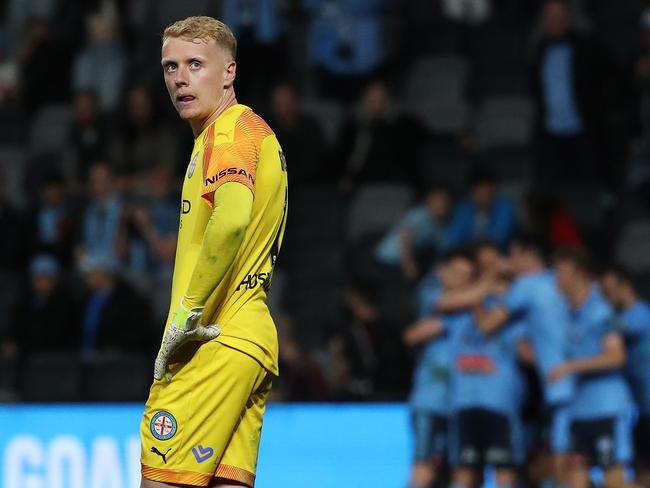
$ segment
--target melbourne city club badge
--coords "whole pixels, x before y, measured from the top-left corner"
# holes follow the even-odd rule
[[[153,417],[150,424],[150,429],[153,436],[157,439],[163,441],[167,440],[173,437],[177,430],[177,424],[176,420],[172,414],[166,411],[158,411]]]

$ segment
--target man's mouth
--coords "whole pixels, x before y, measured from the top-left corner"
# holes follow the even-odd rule
[[[190,103],[195,100],[195,97],[191,95],[184,95],[180,96],[177,96],[176,98],[178,102],[182,104],[186,104]]]

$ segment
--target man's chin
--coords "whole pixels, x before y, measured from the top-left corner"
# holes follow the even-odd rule
[[[177,108],[177,112],[178,112],[180,118],[184,121],[190,121],[194,119],[200,118],[200,114],[198,110],[191,109],[187,108]]]

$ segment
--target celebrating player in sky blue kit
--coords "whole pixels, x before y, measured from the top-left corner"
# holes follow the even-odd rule
[[[591,280],[589,260],[583,251],[576,249],[559,251],[555,257],[556,278],[559,287],[568,299],[571,309],[571,320],[569,328],[569,360],[555,367],[548,376],[551,381],[559,382],[570,376],[577,377],[575,394],[570,404],[571,430],[571,463],[569,476],[571,488],[586,488],[590,486],[589,473],[590,466],[598,465],[603,469],[606,488],[625,488],[625,467],[632,460],[631,424],[632,398],[623,374],[626,353],[622,335],[618,332],[614,312],[601,293],[598,286]]]
[[[419,293],[419,320],[405,332],[405,342],[410,345],[424,344],[414,375],[410,401],[415,440],[414,464],[411,479],[410,488],[425,488],[430,486],[437,476],[441,462],[447,450],[449,403],[450,360],[448,335],[443,331],[442,318],[448,322],[461,315],[469,316],[468,312],[457,313],[441,316],[437,311],[438,304],[444,293],[452,292],[470,284],[474,278],[474,265],[464,252],[452,253],[438,266],[436,274],[432,274],[421,283]]]
[[[523,321],[526,327],[526,334],[533,348],[536,368],[541,380],[548,417],[551,422],[549,443],[554,456],[554,476],[556,484],[564,484],[565,454],[569,446],[567,406],[573,395],[573,378],[569,376],[554,382],[548,381],[547,377],[552,368],[564,362],[567,358],[569,313],[567,303],[557,286],[552,272],[546,269],[543,257],[544,249],[536,240],[526,237],[521,237],[512,242],[510,263],[517,277],[502,304],[479,316],[479,324],[482,330],[487,333],[496,331],[512,320]]]
[[[492,333],[486,334],[479,329],[473,315],[463,314],[452,320],[445,320],[444,323],[451,339],[452,363],[452,402],[453,414],[450,431],[451,459],[454,465],[454,488],[470,488],[479,485],[484,466],[491,465],[496,469],[496,482],[498,487],[511,487],[516,485],[516,468],[523,460],[523,442],[520,412],[525,393],[525,387],[518,365],[518,343],[523,339],[525,330],[521,323],[512,323]],[[492,306],[497,302],[493,297],[486,300],[486,306]]]
[[[635,400],[639,413],[639,419],[635,429],[634,442],[636,457],[635,471],[637,483],[641,486],[650,486],[650,305],[639,297],[631,278],[623,268],[614,266],[608,268],[603,272],[601,280],[603,292],[611,303],[616,309],[618,326],[625,339],[627,355],[626,375],[634,394]]]

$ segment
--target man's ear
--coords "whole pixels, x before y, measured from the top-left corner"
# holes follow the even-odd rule
[[[236,63],[233,59],[227,63],[226,69],[226,73],[224,79],[224,88],[228,88],[232,86],[236,77]]]

